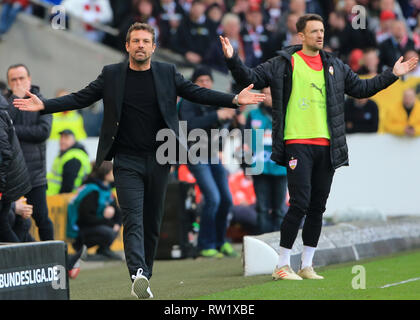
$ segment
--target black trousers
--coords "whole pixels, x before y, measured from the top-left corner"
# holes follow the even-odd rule
[[[46,194],[47,186],[45,185],[43,186],[33,187],[29,193],[25,195],[27,199],[27,203],[33,205],[33,212],[32,217],[35,221],[36,225],[38,228],[39,237],[41,241],[54,240],[54,229],[53,224],[48,215],[48,210]]]
[[[152,275],[153,264],[157,248],[164,209],[164,203],[167,187],[170,168],[170,164],[162,165],[157,163],[155,154],[147,155],[140,157],[122,154],[117,154],[114,158],[114,175],[119,205],[122,211],[123,221],[123,238],[126,261],[130,276],[136,274],[139,268],[143,268],[143,275],[150,279]]]
[[[290,198],[290,206],[281,226],[281,233],[280,246],[286,248],[291,249],[296,238],[303,217],[305,217],[302,233],[303,244],[306,246],[316,247],[318,243],[322,226],[322,216],[326,208],[326,203],[329,195],[334,173],[330,158],[330,146],[325,146],[298,144],[290,144],[286,146],[288,187]]]
[[[15,233],[12,228],[12,226],[10,223],[9,214],[11,206],[11,202],[10,201],[0,200],[0,242],[20,242],[20,240]]]

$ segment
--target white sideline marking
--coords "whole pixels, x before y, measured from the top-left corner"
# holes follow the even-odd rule
[[[420,280],[420,277],[416,278],[414,278],[402,281],[397,283],[389,284],[385,285],[379,288],[385,288],[395,286],[406,283]]]

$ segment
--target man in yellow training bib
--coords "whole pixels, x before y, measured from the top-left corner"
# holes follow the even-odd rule
[[[308,279],[324,279],[312,269],[312,261],[321,233],[322,219],[332,182],[335,169],[348,165],[348,152],[345,135],[344,106],[344,94],[358,98],[367,98],[386,88],[393,83],[401,76],[413,70],[417,66],[418,58],[403,62],[403,56],[395,63],[394,67],[369,80],[362,80],[345,64],[335,56],[322,50],[324,39],[324,26],[322,17],[313,13],[301,16],[296,24],[302,46],[285,47],[279,55],[251,69],[244,65],[231,45],[228,38],[220,37],[227,64],[236,82],[243,87],[254,84],[254,89],[271,88],[273,103],[273,142],[271,159],[277,163],[287,167],[287,175],[290,198],[290,207],[281,226],[281,232],[279,260],[273,274],[273,279],[297,280]],[[302,233],[304,247],[302,252],[301,267],[297,274],[290,268],[290,254],[302,220],[306,216]]]

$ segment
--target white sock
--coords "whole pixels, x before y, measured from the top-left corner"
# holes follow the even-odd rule
[[[311,267],[316,247],[304,246],[303,245],[303,250],[301,258],[301,269],[303,269],[307,267]]]
[[[280,247],[279,253],[279,257],[277,265],[278,268],[288,265],[290,266],[290,259],[291,249]]]

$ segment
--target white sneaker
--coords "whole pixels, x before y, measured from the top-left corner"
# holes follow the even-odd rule
[[[148,279],[144,276],[143,275],[143,269],[139,268],[136,275],[132,275],[133,282],[132,285],[131,295],[135,297],[140,299],[144,299],[153,298],[153,295],[150,289]]]

